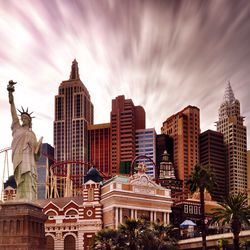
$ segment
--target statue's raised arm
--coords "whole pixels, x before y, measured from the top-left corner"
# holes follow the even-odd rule
[[[15,90],[14,85],[17,83],[12,80],[10,80],[8,86],[7,84],[7,88],[9,95],[8,94],[9,98],[9,102],[11,107],[12,123],[12,127],[15,124],[19,124],[19,120],[17,114],[14,102],[14,98],[13,93]]]

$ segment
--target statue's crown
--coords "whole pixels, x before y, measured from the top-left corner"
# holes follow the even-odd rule
[[[22,106],[21,105],[22,110],[21,112],[18,108],[17,110],[19,111],[20,115],[20,116],[25,115],[27,115],[30,119],[31,121],[33,117],[34,118],[36,117],[30,115],[34,112],[29,113],[28,109],[27,107],[26,112]]]

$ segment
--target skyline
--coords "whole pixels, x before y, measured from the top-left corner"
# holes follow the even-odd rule
[[[28,1],[25,5],[18,2],[0,0],[0,36],[2,43],[0,50],[0,76],[1,82],[0,109],[2,120],[0,124],[1,132],[0,149],[11,145],[11,118],[6,87],[10,79],[17,81],[15,96],[16,108],[25,107],[34,112],[33,129],[39,139],[42,135],[45,141],[53,146],[54,99],[61,81],[69,79],[71,64],[75,57],[78,62],[80,77],[90,94],[94,109],[94,124],[109,122],[112,99],[119,95],[125,95],[125,99],[132,99],[135,105],[141,105],[146,111],[146,128],[155,127],[158,134],[163,122],[169,117],[189,105],[196,106],[200,109],[201,123],[201,132],[208,129],[217,130],[214,124],[218,119],[218,109],[222,102],[227,81],[230,81],[236,98],[241,102],[241,113],[245,118],[245,124],[250,131],[250,100],[248,96],[250,88],[248,81],[250,77],[250,47],[250,30],[248,26],[250,19],[250,1],[165,1],[102,1],[70,1]],[[250,137],[248,136],[248,149],[250,146]]]

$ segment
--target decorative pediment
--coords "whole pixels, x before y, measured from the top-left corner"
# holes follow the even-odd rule
[[[133,176],[133,178],[130,182],[130,183],[132,186],[132,190],[137,193],[143,193],[150,194],[154,195],[156,193],[156,189],[160,187],[157,184],[150,180],[148,175],[144,173],[140,175]]]

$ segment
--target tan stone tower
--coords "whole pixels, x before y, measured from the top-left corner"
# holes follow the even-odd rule
[[[240,113],[240,103],[234,96],[234,94],[230,84],[230,82],[228,82],[226,87],[224,96],[223,101],[219,109],[219,120],[217,123],[217,131],[221,132],[224,136],[224,143],[226,144],[227,162],[227,191],[231,193],[236,193],[240,191],[246,192],[247,188],[247,149],[246,126],[242,123],[244,123],[244,117]]]
[[[55,109],[54,132],[55,159],[58,161],[88,161],[88,133],[87,126],[93,123],[93,103],[92,105],[89,92],[80,79],[78,65],[77,61],[75,59],[72,63],[70,76],[69,80],[63,81],[62,82],[59,87],[59,93],[55,97]],[[80,175],[78,176],[83,176],[83,168],[79,168],[76,163],[71,169],[71,174],[75,176]],[[75,185],[81,185],[83,178],[79,177],[79,180],[74,181]],[[63,188],[59,188],[59,196],[63,196]]]

